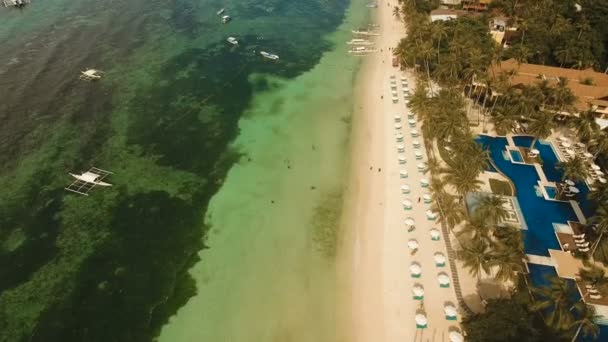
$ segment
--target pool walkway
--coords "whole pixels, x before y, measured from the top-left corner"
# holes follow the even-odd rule
[[[528,258],[528,262],[534,264],[549,266],[555,267],[555,263],[551,257],[535,255],[533,254],[525,254]]]

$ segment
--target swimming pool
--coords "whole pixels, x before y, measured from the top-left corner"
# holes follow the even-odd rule
[[[545,191],[550,199],[556,199],[557,197],[557,188],[552,186],[544,186]]]
[[[520,151],[516,150],[509,150],[510,155],[513,162],[523,163],[524,161],[523,157]]]

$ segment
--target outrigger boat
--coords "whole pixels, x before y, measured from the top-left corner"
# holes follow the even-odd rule
[[[14,7],[21,8],[25,7],[25,5],[30,3],[30,0],[3,0],[3,5],[6,7]]]
[[[278,60],[279,58],[279,56],[275,54],[273,54],[263,51],[260,52],[260,54],[264,57],[273,60]]]
[[[364,30],[352,30],[351,32],[354,34],[360,35],[373,36],[378,36],[381,34]]]
[[[350,39],[352,40],[346,43],[349,45],[373,45],[376,43],[363,39]]]
[[[227,23],[231,21],[232,18],[230,16],[226,15],[222,17],[222,21],[223,23]]]
[[[225,9],[223,8],[221,9],[220,10],[216,12],[218,16],[222,15],[225,11]]]
[[[356,46],[352,48],[348,51],[348,52],[352,54],[359,55],[373,53],[377,52],[377,49],[370,49],[366,47],[362,46]]]
[[[234,45],[238,45],[238,40],[234,37],[228,37],[227,40],[230,44]]]

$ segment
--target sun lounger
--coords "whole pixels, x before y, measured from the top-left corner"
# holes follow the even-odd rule
[[[593,288],[593,285],[589,284],[586,284],[585,287],[588,291],[589,290]]]
[[[598,289],[593,287],[590,290],[589,288],[589,293],[591,294],[595,294],[599,295],[600,294]]]
[[[580,247],[585,248],[589,247],[589,242],[585,242],[585,243],[578,244],[577,242],[577,247],[582,248]]]
[[[582,252],[586,252],[585,253],[590,251],[591,250],[587,247],[583,248],[579,248],[578,251]]]
[[[595,300],[598,300],[602,298],[602,296],[598,294],[592,294],[588,297]]]
[[[576,239],[581,239],[585,237],[585,233],[581,233],[583,234],[575,234],[572,236]]]

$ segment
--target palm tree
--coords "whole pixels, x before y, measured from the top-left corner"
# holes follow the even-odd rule
[[[552,129],[554,126],[553,115],[547,112],[543,111],[539,111],[533,116],[528,128],[528,132],[534,136],[534,139],[529,149],[533,149],[538,139],[544,139],[551,135]]]
[[[458,202],[456,197],[444,191],[441,185],[438,189],[434,189],[432,193],[433,199],[433,203],[431,207],[432,210],[439,213],[438,221],[441,223],[445,223],[448,227],[453,228],[465,219],[465,214],[462,207]],[[433,180],[431,186],[434,183]]]
[[[602,132],[604,131],[598,131],[596,135],[592,138],[592,146],[595,151],[593,158],[596,159],[598,155],[604,153],[608,152],[608,138],[605,133]]]
[[[587,166],[585,164],[585,160],[578,156],[576,156],[571,159],[567,161],[558,163],[557,167],[563,171],[562,180],[569,179],[575,181],[583,181],[587,178],[588,174]]]
[[[482,273],[488,274],[490,270],[489,262],[491,257],[488,241],[480,237],[478,237],[465,241],[462,245],[460,250],[458,251],[457,256],[463,263],[464,267],[468,268],[471,275],[477,278],[478,283],[480,282]]]
[[[475,211],[474,215],[489,224],[495,225],[502,221],[506,218],[508,214],[507,210],[503,207],[504,199],[500,196],[495,195],[491,194],[492,195],[480,195],[479,198],[478,205]]]
[[[577,329],[571,341],[571,342],[575,342],[582,331],[584,337],[588,336],[595,340],[599,334],[600,330],[599,326],[594,321],[600,316],[596,315],[595,307],[580,302],[575,304],[576,310],[578,314],[577,316],[578,318],[572,323],[571,328],[577,327]]]
[[[476,178],[480,172],[478,168],[466,163],[456,163],[451,167],[443,169],[445,181],[453,185],[458,193],[463,196],[467,193],[479,190],[479,189],[483,182]]]
[[[577,135],[582,141],[587,142],[591,140],[600,131],[600,127],[595,120],[595,115],[592,110],[589,110],[584,112],[580,113],[578,117],[574,117],[570,122],[571,127],[573,127],[577,133]]]
[[[567,330],[573,325],[574,319],[571,309],[574,303],[572,299],[576,294],[576,290],[565,280],[556,276],[552,276],[547,285],[532,289],[536,301],[532,305],[532,310],[547,313],[546,322],[549,325],[560,331]]]
[[[440,52],[441,42],[442,38],[446,38],[448,32],[443,21],[436,21],[431,24],[431,35],[432,39],[437,41],[437,49],[436,47],[437,55],[437,63],[440,63]]]
[[[594,216],[590,218],[589,222],[595,225],[594,229],[598,236],[595,242],[591,251],[591,255],[594,255],[596,248],[608,231],[608,208],[605,203],[600,203],[600,205],[596,211]]]
[[[597,203],[603,203],[608,202],[608,183],[597,183],[599,184],[594,184],[593,188],[591,190],[588,194],[588,199],[595,201]]]
[[[480,218],[474,216],[468,220],[461,230],[457,232],[457,237],[464,237],[468,240],[480,238],[486,240],[489,244],[491,241],[491,234],[494,226],[488,224]]]
[[[580,269],[578,274],[579,280],[587,284],[591,285],[599,291],[601,295],[606,295],[608,292],[608,278],[604,269],[594,264],[589,262],[585,262],[584,267]],[[586,296],[590,293],[588,292],[584,295]],[[580,300],[584,300],[584,296],[583,298]]]
[[[399,6],[394,6],[393,11],[393,16],[395,16],[399,21],[401,17],[400,12]]]
[[[503,245],[493,256],[489,261],[491,266],[496,266],[497,268],[495,279],[499,281],[509,281],[514,282],[518,279],[519,275],[525,273],[526,269],[524,265],[524,261],[526,258],[524,251],[513,248],[506,245]]]

